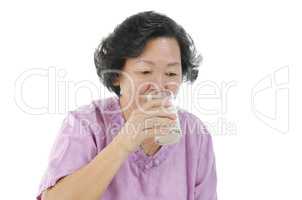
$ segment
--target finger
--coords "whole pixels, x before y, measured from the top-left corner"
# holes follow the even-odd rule
[[[161,136],[169,134],[171,130],[167,128],[163,128],[155,127],[156,128],[145,129],[143,132],[143,137],[146,138],[151,138],[157,136]]]
[[[139,108],[141,110],[148,110],[152,108],[167,106],[170,106],[171,104],[170,100],[169,102],[169,97],[163,97],[165,98],[153,99],[149,100],[143,103]],[[147,97],[142,97],[145,98]]]
[[[162,128],[166,127],[171,128],[169,127],[175,126],[176,122],[177,121],[172,119],[166,118],[154,117],[156,118],[150,118],[145,120],[143,124],[143,129],[153,128],[158,127],[162,127]]]
[[[172,120],[175,120],[177,118],[177,114],[173,109],[173,111],[170,109],[154,109],[150,110],[141,112],[143,113],[143,118],[146,119],[158,117],[163,118],[168,118]]]
[[[145,112],[152,113],[164,112],[169,113],[175,113],[176,110],[174,106],[172,105],[163,105],[165,106],[157,107],[152,107],[149,109],[145,110]]]

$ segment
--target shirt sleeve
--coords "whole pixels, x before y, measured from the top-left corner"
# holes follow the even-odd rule
[[[54,143],[50,154],[47,169],[44,174],[41,181],[36,198],[37,200],[41,200],[41,195],[43,191],[55,185],[58,180],[66,176],[71,174],[82,167],[90,162],[97,154],[97,149],[94,136],[91,130],[87,124],[87,120],[82,120],[78,117],[74,111],[69,111],[67,116],[64,120]]]
[[[212,138],[211,136],[205,128],[205,132],[201,134],[201,145],[197,170],[197,176],[195,184],[195,190],[194,194],[195,200],[217,200],[217,194],[216,190],[217,184],[216,167],[215,162],[215,157],[213,149]]]

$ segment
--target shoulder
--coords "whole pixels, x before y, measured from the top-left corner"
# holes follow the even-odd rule
[[[108,110],[108,108],[112,103],[114,99],[114,97],[105,97],[107,98],[103,98],[91,101],[90,103],[82,105],[75,109],[71,111],[69,111],[78,116],[81,117],[86,117],[86,118],[97,113],[98,112],[103,112],[107,110]]]
[[[105,139],[105,129],[107,124],[111,121],[112,113],[108,111],[110,111],[114,104],[114,97],[109,97],[91,101],[89,104],[82,105],[77,108],[73,110],[69,111],[64,119],[62,129],[64,129],[64,132],[71,134],[74,136],[79,135],[84,136],[103,137],[101,139]],[[84,132],[86,134],[80,134]]]
[[[97,147],[98,147],[99,151],[107,144],[110,137],[108,137],[108,129],[110,129],[110,123],[112,123],[112,119],[115,115],[113,111],[116,106],[116,98],[112,97],[104,98],[92,101],[88,104],[82,105],[75,109],[68,112],[64,120],[62,125],[61,132],[65,135],[69,135],[73,138],[80,138],[84,139],[84,138],[93,140]]]
[[[101,124],[99,123],[105,124],[108,119],[110,114],[109,110],[114,101],[114,97],[108,97],[104,98],[91,101],[89,104],[82,105],[75,109],[68,112],[67,116],[83,123],[89,123],[90,125],[97,124]]]
[[[208,148],[212,145],[212,137],[206,125],[205,124],[199,117],[192,113],[184,109],[179,109],[179,113],[180,121],[184,136],[184,140],[185,140],[187,145],[190,145],[190,148],[194,149],[197,151],[202,152],[206,152]]]

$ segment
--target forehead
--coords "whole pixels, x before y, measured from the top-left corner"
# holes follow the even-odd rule
[[[174,38],[163,37],[159,37],[151,40],[147,42],[145,47],[141,55],[141,57],[146,57],[150,56],[151,57],[155,55],[159,56],[164,58],[165,56],[172,57],[176,57],[180,56],[180,49],[177,40]]]
[[[180,63],[181,57],[180,48],[176,39],[174,38],[163,37],[159,37],[151,40],[147,42],[142,53],[138,57],[134,58],[130,58],[126,60],[126,65],[129,64],[133,65],[133,64],[137,63],[150,64],[154,63],[157,64],[165,64],[163,65],[174,63]]]

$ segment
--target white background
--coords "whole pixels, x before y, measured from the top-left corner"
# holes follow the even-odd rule
[[[114,27],[128,16],[144,10],[155,10],[166,14],[182,25],[192,37],[204,58],[198,79],[193,85],[184,85],[180,95],[180,103],[208,125],[213,137],[217,166],[219,200],[249,200],[286,199],[295,200],[302,199],[301,188],[302,172],[301,151],[302,153],[301,120],[299,116],[301,97],[301,72],[302,34],[301,23],[302,15],[300,1],[273,1],[261,0],[251,1],[236,0],[226,1],[160,1],[125,1],[121,2],[105,1],[13,1],[0,2],[0,29],[1,111],[1,136],[0,143],[1,169],[0,173],[1,199],[34,199],[42,176],[47,165],[47,158],[57,132],[67,111],[88,103],[92,100],[110,95],[99,83],[93,63],[93,52],[97,45]],[[54,86],[53,72],[57,79]],[[64,91],[66,84],[70,92]]]

